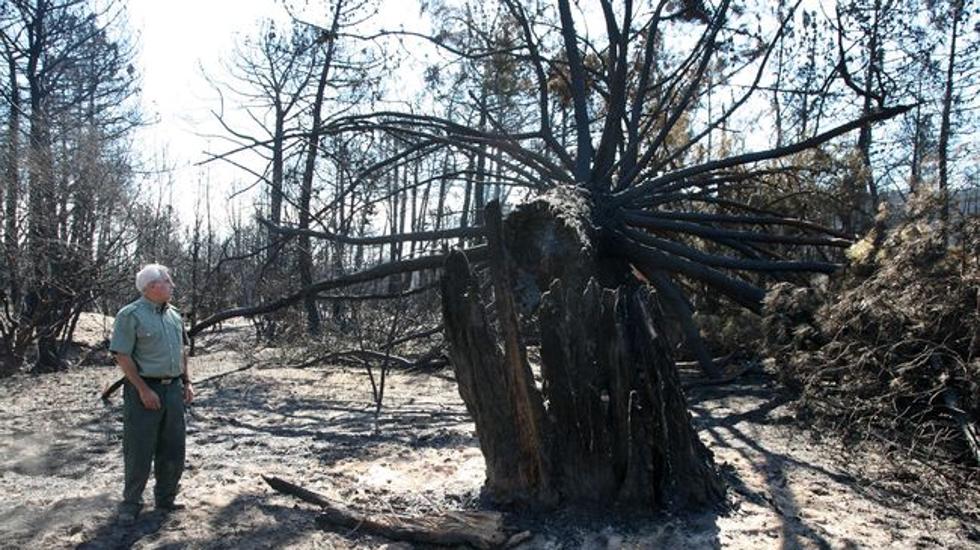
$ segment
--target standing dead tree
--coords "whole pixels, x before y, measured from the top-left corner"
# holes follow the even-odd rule
[[[765,292],[745,274],[779,275],[788,272],[833,272],[837,266],[831,262],[787,260],[776,247],[848,246],[849,242],[809,222],[749,204],[731,192],[759,185],[767,163],[812,148],[866,125],[900,114],[904,107],[884,107],[822,133],[775,148],[705,161],[692,153],[707,136],[730,120],[757,88],[782,27],[759,48],[755,40],[742,70],[754,74],[754,81],[699,129],[691,121],[708,84],[707,72],[728,54],[722,44],[740,40],[729,0],[710,8],[669,12],[674,3],[598,2],[606,32],[600,44],[579,33],[570,1],[558,0],[556,12],[511,0],[501,0],[514,30],[506,43],[465,48],[442,36],[426,37],[450,55],[470,59],[505,55],[529,75],[527,93],[537,110],[519,127],[505,127],[483,103],[475,103],[486,125],[476,126],[437,116],[390,111],[346,116],[324,121],[326,133],[384,132],[424,152],[451,148],[463,154],[495,157],[495,171],[546,192],[503,218],[501,205],[492,201],[486,209],[485,248],[450,253],[445,260],[442,303],[446,335],[461,395],[474,419],[487,466],[486,492],[499,502],[543,506],[581,502],[621,504],[652,509],[694,508],[719,504],[724,491],[710,454],[694,432],[672,358],[664,310],[672,311],[707,376],[719,375],[700,339],[684,289],[688,283],[701,284],[758,313]],[[295,304],[305,296],[368,278],[434,266],[437,256],[388,263],[363,273],[314,283],[276,302],[216,314],[191,329],[195,333],[220,320]],[[697,41],[682,55],[665,51],[665,36],[676,21],[702,27]],[[528,362],[523,321],[537,321],[541,360],[539,385]],[[488,307],[473,267],[476,261],[488,261],[493,307]],[[421,239],[419,234],[374,238],[383,241]],[[555,124],[560,109],[570,114],[570,124]],[[454,229],[434,232],[445,239]]]
[[[0,185],[4,190],[3,227],[4,253],[0,262],[0,375],[16,372],[31,355],[38,372],[63,368],[65,352],[80,312],[92,307],[112,277],[110,264],[115,261],[124,244],[98,225],[99,218],[113,219],[111,214],[131,176],[126,140],[140,121],[134,101],[138,79],[131,63],[134,52],[120,17],[123,9],[121,2],[14,0],[0,4],[0,69],[4,101],[3,155],[0,159]]]

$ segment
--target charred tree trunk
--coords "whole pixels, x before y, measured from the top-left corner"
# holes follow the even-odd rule
[[[592,227],[590,204],[577,193],[560,189],[519,209],[501,225],[499,205],[493,201],[487,208],[487,234],[491,252],[496,328],[487,313],[475,275],[461,252],[449,257],[443,282],[443,310],[447,337],[461,395],[474,419],[487,467],[485,491],[498,502],[536,506],[591,503],[619,504],[654,509],[685,509],[719,504],[725,491],[710,454],[694,432],[665,334],[658,298],[634,277],[627,262],[602,250],[602,240]],[[526,356],[518,319],[536,313],[540,336],[541,386],[536,385]]]
[[[7,50],[9,84],[10,88],[8,100],[9,102],[7,136],[5,145],[4,172],[4,185],[6,192],[5,202],[3,206],[5,215],[4,228],[4,254],[8,270],[6,285],[9,294],[8,298],[14,309],[18,309],[20,302],[20,276],[18,264],[19,232],[19,225],[17,221],[17,210],[21,192],[20,171],[18,160],[20,153],[21,96],[17,80],[17,69],[13,55]]]
[[[451,343],[451,355],[461,395],[475,421],[486,463],[486,478],[485,489],[493,499],[503,502],[530,502],[555,503],[555,496],[548,475],[546,444],[539,430],[543,423],[544,410],[539,392],[535,389],[530,367],[522,355],[519,361],[506,361],[480,296],[479,284],[473,275],[464,254],[457,251],[448,257],[443,285],[443,309],[447,337]]]
[[[59,254],[57,226],[57,197],[52,150],[50,93],[42,76],[43,53],[46,47],[46,22],[40,9],[32,22],[32,33],[29,48],[26,78],[29,92],[28,173],[29,188],[28,201],[28,241],[33,278],[25,300],[25,312],[31,323],[23,328],[35,330],[37,345],[36,369],[43,372],[61,369],[62,362],[57,349],[58,311],[65,300],[59,284],[64,274],[59,271],[57,258]]]
[[[954,98],[953,91],[954,85],[958,29],[962,12],[962,2],[951,2],[951,9],[952,29],[951,27],[949,53],[947,60],[946,75],[944,86],[943,103],[940,126],[939,145],[939,185],[941,200],[941,217],[944,235],[948,235],[948,229],[950,218],[950,196],[948,182],[948,169],[949,145],[951,130],[951,115]]]
[[[328,42],[319,77],[314,100],[310,107],[311,115],[310,132],[306,143],[307,147],[301,184],[299,211],[299,226],[301,230],[308,229],[312,218],[310,209],[313,192],[313,183],[316,167],[316,161],[320,144],[322,112],[323,103],[335,49],[335,42],[331,37],[336,34],[343,2],[337,2],[329,35],[323,37]],[[313,256],[309,235],[301,235],[298,240],[297,255],[297,265],[302,286],[309,286],[313,281]],[[307,331],[311,336],[320,336],[322,320],[314,295],[306,295],[304,299],[304,307],[306,315]]]

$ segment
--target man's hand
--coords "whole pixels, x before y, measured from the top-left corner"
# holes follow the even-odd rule
[[[194,393],[192,385],[189,381],[184,384],[184,404],[190,404],[194,397]]]
[[[161,404],[158,394],[148,387],[145,389],[139,390],[139,397],[144,407],[149,410],[157,410],[161,409]]]

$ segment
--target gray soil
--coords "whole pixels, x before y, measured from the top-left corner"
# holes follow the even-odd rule
[[[187,508],[168,515],[147,508],[133,527],[116,526],[115,511],[121,491],[121,407],[119,394],[105,407],[97,395],[119,373],[111,366],[77,368],[50,376],[19,375],[0,382],[0,548],[383,548],[412,547],[349,529],[321,530],[315,522],[317,508],[271,490],[259,476],[277,476],[304,486],[346,506],[374,512],[420,515],[479,507],[484,460],[449,370],[433,373],[393,373],[388,379],[383,410],[377,420],[366,371],[330,365],[300,369],[271,366],[282,363],[280,350],[251,350],[243,340],[247,328],[204,339],[202,353],[192,359],[193,376],[200,380],[253,363],[257,366],[200,384],[188,420],[188,455],[180,499]],[[980,548],[980,532],[959,510],[968,503],[931,500],[904,489],[902,476],[916,476],[873,452],[848,450],[801,427],[771,380],[757,372],[724,386],[693,388],[689,395],[692,414],[729,485],[728,508],[699,514],[642,516],[624,511],[566,511],[543,515],[509,514],[506,521],[513,531],[531,531],[522,548]],[[90,320],[90,340],[98,340],[106,322]]]

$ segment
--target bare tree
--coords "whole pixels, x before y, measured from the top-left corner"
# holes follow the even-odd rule
[[[132,51],[118,22],[121,7],[114,2],[96,4],[80,0],[16,0],[4,5],[0,33],[12,109],[8,116],[5,170],[7,191],[4,224],[9,293],[4,292],[3,351],[5,362],[11,369],[19,367],[29,345],[37,343],[37,368],[52,369],[60,367],[65,342],[81,309],[91,305],[103,273],[95,245],[97,199],[111,195],[110,189],[128,176],[124,161],[120,162],[120,140],[139,120],[131,101],[135,88],[135,74],[130,63]],[[21,141],[21,125],[26,124],[27,142]],[[26,209],[21,199],[21,188],[26,186]],[[26,222],[26,244],[19,241]]]
[[[957,42],[962,31],[961,27],[965,14],[968,13],[965,0],[953,0],[947,3],[946,18],[940,17],[951,25],[947,41],[948,49],[942,98],[942,109],[940,123],[938,150],[939,160],[939,187],[942,198],[942,222],[948,225],[950,220],[949,163],[949,146],[951,134],[951,123],[954,98],[954,86],[956,82],[957,52]]]
[[[776,247],[843,247],[850,242],[811,222],[752,204],[731,192],[758,187],[765,175],[790,169],[774,163],[908,109],[881,105],[855,120],[774,148],[703,160],[694,151],[756,92],[783,25],[770,37],[745,36],[729,0],[710,7],[697,2],[644,4],[600,2],[602,39],[578,31],[582,23],[567,0],[558,0],[555,11],[540,3],[500,2],[515,31],[509,40],[456,43],[443,34],[428,37],[407,31],[385,31],[369,37],[339,33],[340,38],[378,39],[391,34],[428,40],[448,54],[466,62],[497,56],[514,61],[498,68],[528,74],[528,84],[514,97],[531,107],[520,120],[505,124],[479,93],[469,117],[380,110],[325,119],[324,131],[336,134],[384,133],[405,146],[362,173],[374,173],[447,148],[469,158],[473,178],[505,178],[542,194],[503,218],[503,205],[493,200],[486,206],[486,226],[476,228],[488,244],[452,253],[392,261],[352,274],[320,280],[271,302],[217,313],[192,328],[194,334],[225,318],[263,313],[296,303],[312,293],[445,264],[442,304],[446,335],[462,397],[474,418],[487,465],[486,491],[499,501],[549,505],[564,502],[618,502],[653,508],[701,507],[719,502],[723,486],[709,454],[693,431],[673,362],[663,309],[671,310],[708,376],[719,376],[701,341],[684,288],[699,283],[756,312],[765,293],[754,281],[759,274],[779,277],[788,272],[832,272],[838,267],[830,262],[786,259]],[[709,89],[708,74],[712,64],[748,73],[752,83],[697,125],[694,120]],[[355,244],[384,244],[456,238],[471,234],[464,207],[462,228],[358,238],[319,232],[318,237]],[[702,28],[698,40],[688,50],[668,50],[662,38],[677,22]],[[526,322],[536,321],[540,341],[542,385],[535,384],[526,352]],[[476,263],[487,262],[493,307],[488,308]],[[569,110],[568,124],[556,124],[556,111]],[[452,170],[441,175],[449,181],[459,175]],[[460,17],[451,19],[465,26],[473,21]]]
[[[335,5],[330,26],[315,42],[326,46],[320,61],[320,70],[314,97],[310,107],[310,125],[300,189],[299,214],[299,230],[309,229],[311,216],[312,187],[319,150],[323,103],[336,47],[335,36],[340,25],[345,2],[338,0]],[[298,239],[298,266],[302,286],[309,286],[313,281],[313,260],[309,235],[300,235]],[[313,335],[319,335],[321,328],[321,319],[314,297],[310,295],[304,299],[307,321],[307,329]]]

